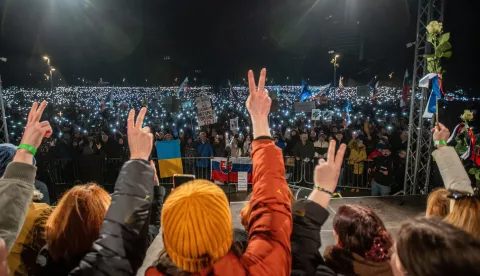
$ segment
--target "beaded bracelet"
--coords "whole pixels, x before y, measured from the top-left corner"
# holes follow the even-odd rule
[[[332,196],[333,196],[334,193],[327,190],[323,188],[318,186],[314,186],[314,189],[319,191],[324,192]]]
[[[26,144],[21,144],[17,147],[20,149],[24,149],[28,151],[33,155],[35,156],[37,152],[36,148],[30,145]]]

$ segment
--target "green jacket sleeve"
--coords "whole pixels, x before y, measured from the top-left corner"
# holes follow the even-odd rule
[[[34,185],[37,167],[24,163],[12,162],[7,167],[3,176],[0,180],[0,238],[4,239],[8,250],[10,251],[23,225],[27,211],[32,199],[34,190]]]

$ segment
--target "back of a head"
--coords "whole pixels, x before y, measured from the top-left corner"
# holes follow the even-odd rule
[[[449,208],[450,200],[447,196],[449,192],[448,191],[448,190],[444,188],[440,188],[435,190],[429,194],[427,202],[426,215],[428,217],[434,217],[443,218],[448,215],[449,211]]]
[[[89,252],[94,241],[98,239],[100,228],[111,201],[110,195],[102,188],[95,184],[91,183],[89,184],[75,186],[64,194],[58,205],[48,220],[46,226],[46,237],[49,253],[53,260],[68,260],[79,257]]]
[[[420,218],[413,220],[409,220],[402,225],[399,231],[396,242],[396,250],[405,275],[422,276],[440,276],[463,275],[480,275],[480,241],[476,239],[464,231],[449,224],[433,218]]]
[[[0,144],[0,178],[4,173],[8,165],[13,159],[17,150],[17,147],[11,144],[6,143],[4,144]]]
[[[184,184],[172,192],[167,199],[162,209],[161,223],[162,227],[165,250],[172,262],[179,268],[184,271],[192,273],[198,273],[203,269],[210,266],[228,253],[233,243],[232,219],[229,204],[226,196],[222,189],[210,182],[205,180],[195,180]]]
[[[478,195],[456,200],[455,199],[453,207],[450,213],[445,217],[444,221],[449,223],[465,231],[475,237],[480,239],[480,199]]]
[[[370,209],[366,207],[358,205],[344,205],[340,207],[333,220],[333,228],[338,236],[339,241],[343,249],[361,256],[371,261],[380,262],[389,260],[390,256],[388,252],[393,244],[391,237],[380,218]]]

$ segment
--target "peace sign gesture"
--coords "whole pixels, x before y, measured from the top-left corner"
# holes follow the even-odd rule
[[[266,136],[271,136],[268,123],[268,115],[270,111],[271,103],[272,101],[268,95],[268,91],[264,88],[266,77],[266,69],[262,69],[258,85],[258,89],[255,84],[255,80],[252,69],[248,73],[250,93],[248,98],[246,102],[246,106],[250,114],[252,122],[253,128],[253,133],[255,137]]]
[[[341,145],[338,151],[335,156],[336,142],[337,141],[333,140],[330,143],[328,151],[327,160],[321,159],[320,158],[319,163],[316,167],[314,173],[314,185],[318,187],[322,188],[330,192],[334,192],[337,185],[342,165],[344,160],[344,156],[346,149],[346,145],[344,144]]]
[[[28,115],[27,123],[25,127],[24,133],[20,144],[24,144],[29,145],[37,149],[40,145],[44,137],[49,138],[52,133],[52,129],[48,121],[44,121],[40,122],[41,117],[47,105],[47,101],[43,101],[40,105],[36,102],[34,102]]]
[[[128,130],[127,128],[128,142],[131,153],[131,159],[142,159],[148,161],[153,145],[153,136],[151,132],[149,127],[142,127],[145,116],[147,110],[144,106],[140,111],[137,118],[136,123],[134,120],[135,114],[135,110],[131,109],[128,116],[127,124]]]
[[[264,88],[266,79],[266,70],[265,68],[261,70],[258,86],[256,88],[254,75],[252,70],[248,71],[248,76],[250,93],[246,103],[246,106],[252,118],[252,121],[267,119],[268,115],[270,111],[271,104],[271,100],[268,95],[268,91]]]

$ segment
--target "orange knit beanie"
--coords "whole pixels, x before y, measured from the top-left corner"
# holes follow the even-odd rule
[[[162,225],[164,244],[166,252],[175,265],[182,270],[193,273],[198,273],[203,269],[210,266],[228,253],[233,241],[231,213],[226,195],[217,185],[205,180],[194,180],[183,185],[172,192],[168,197],[162,209],[161,225]]]

